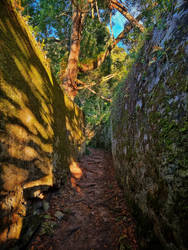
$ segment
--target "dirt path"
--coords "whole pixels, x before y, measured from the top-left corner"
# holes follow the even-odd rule
[[[138,249],[134,234],[135,227],[134,223],[126,207],[122,192],[119,188],[115,179],[112,164],[112,160],[110,154],[106,153],[102,150],[91,149],[90,155],[83,157],[79,163],[72,163],[71,168],[72,176],[70,180],[63,189],[53,194],[50,201],[50,207],[46,216],[46,220],[44,224],[42,233],[46,232],[48,234],[38,235],[32,243],[30,249],[63,250],[101,250],[106,249],[111,250],[122,249],[120,250],[133,249]]]

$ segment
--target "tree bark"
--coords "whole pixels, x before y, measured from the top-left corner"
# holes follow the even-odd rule
[[[89,3],[93,2],[93,0],[88,0],[84,6],[84,0],[79,5],[76,0],[72,0],[72,7],[73,11],[72,18],[72,24],[71,43],[70,50],[67,67],[64,74],[62,86],[69,97],[70,97],[73,101],[78,92],[77,85],[77,79],[78,71],[82,72],[86,72],[98,68],[104,61],[111,51],[124,36],[126,32],[127,34],[132,28],[136,26],[143,32],[144,28],[139,22],[142,16],[141,14],[135,19],[122,4],[115,0],[111,0],[110,7],[116,9],[128,19],[130,23],[125,28],[113,42],[113,43],[108,46],[104,54],[91,63],[89,64],[85,64],[78,66],[80,50],[81,37],[85,18],[88,12]]]
[[[65,73],[63,77],[63,87],[68,96],[73,100],[77,93],[77,86],[76,82],[78,71],[78,65],[80,50],[81,37],[83,28],[84,21],[87,14],[87,11],[80,9],[79,6],[72,4],[73,13],[72,16],[72,22],[71,43],[70,50],[67,67],[65,71]]]

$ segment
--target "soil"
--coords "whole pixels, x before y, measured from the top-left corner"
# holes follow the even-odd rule
[[[64,250],[104,250],[102,249],[115,250],[138,249],[135,233],[135,224],[133,219],[128,211],[122,190],[119,187],[115,178],[111,155],[103,150],[99,149],[90,149],[90,154],[84,156],[79,162],[75,162],[70,166],[71,175],[66,185],[51,196],[50,202],[50,206],[47,212],[45,221],[39,232],[30,245],[29,249]]]

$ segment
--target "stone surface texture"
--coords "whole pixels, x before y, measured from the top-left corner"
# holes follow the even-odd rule
[[[187,116],[188,100],[187,96],[188,80],[187,78],[188,74],[187,62],[188,56],[188,7],[186,1],[177,1],[175,12],[163,20],[165,24],[164,28],[155,27],[149,38],[145,43],[141,51],[139,60],[135,63],[122,88],[117,98],[112,114],[112,148],[114,163],[119,179],[139,226],[138,235],[140,238],[140,247],[146,249],[154,249],[155,242],[159,241],[162,246],[156,249],[188,249],[187,234],[187,219],[188,209],[187,205],[188,195],[188,169],[187,146],[187,133],[188,129]]]
[[[1,243],[7,242],[7,246],[12,242],[19,238],[22,230],[23,222],[28,209],[28,199],[44,199],[43,192],[51,186],[59,186],[64,183],[69,169],[69,165],[83,149],[84,138],[83,127],[83,116],[82,111],[65,96],[59,86],[54,79],[44,53],[32,35],[29,27],[24,21],[22,17],[14,9],[14,1],[1,0],[0,3],[0,239]],[[28,221],[32,226],[32,216]]]

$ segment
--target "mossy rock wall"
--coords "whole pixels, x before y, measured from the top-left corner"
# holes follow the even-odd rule
[[[22,18],[14,9],[14,1],[1,0],[0,3],[0,239],[1,245],[9,240],[13,242],[20,237],[22,227],[23,219],[27,211],[27,199],[37,196],[42,196],[40,193],[52,186],[59,186],[65,181],[69,168],[69,163],[75,159],[79,152],[83,150],[84,141],[83,124],[83,115],[77,106],[64,95],[61,89],[52,76],[49,65],[44,54],[30,32],[29,28]],[[27,198],[25,196],[27,192]]]
[[[163,20],[165,24],[166,28],[158,28],[156,27],[142,49],[140,58],[134,65],[126,81],[117,98],[113,108],[112,119],[112,150],[116,169],[119,180],[124,189],[131,208],[138,223],[138,235],[141,248],[148,249],[188,249],[187,234],[187,220],[188,208],[187,204],[188,196],[188,164],[187,149],[188,121],[187,110],[188,100],[187,96],[188,84],[188,70],[187,66],[188,52],[188,13],[186,1],[178,1],[174,14],[166,19]],[[156,243],[159,239],[159,245]]]

